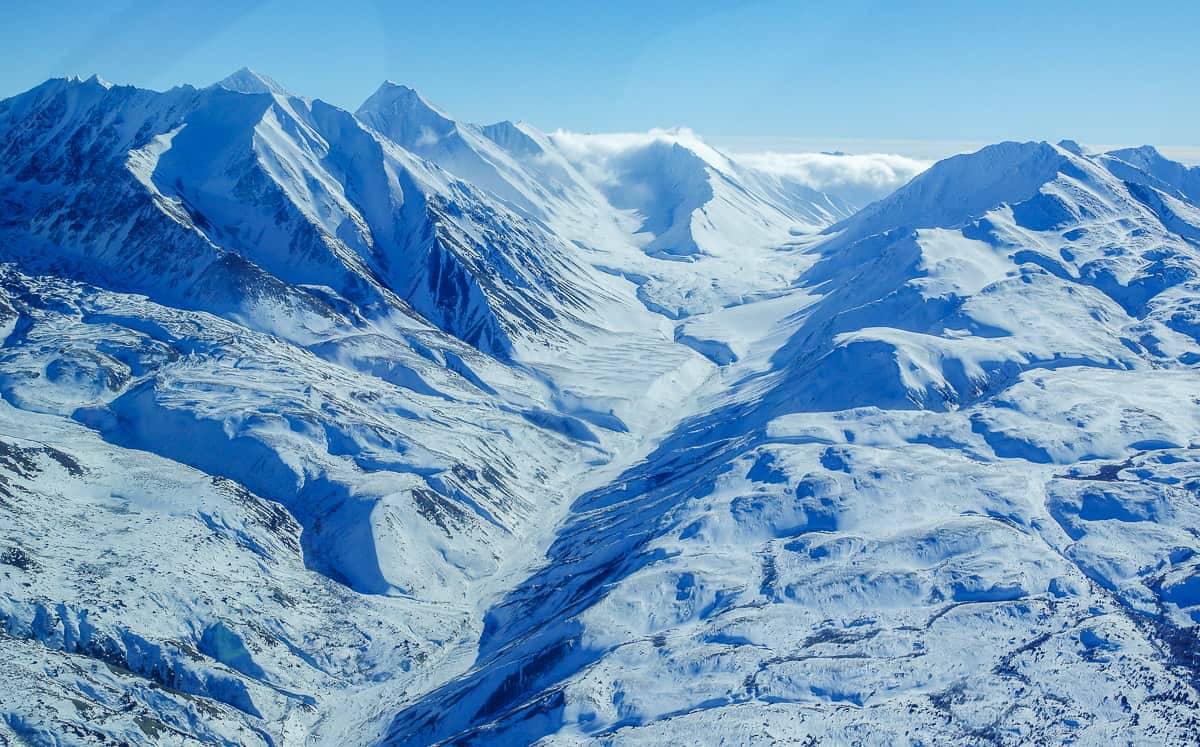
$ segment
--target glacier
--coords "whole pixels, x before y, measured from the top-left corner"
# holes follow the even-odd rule
[[[1146,146],[1091,154],[1073,142],[1004,142],[941,161],[867,205],[860,191],[820,192],[766,163],[723,153],[686,128],[634,136],[543,132],[523,122],[465,123],[406,86],[387,81],[353,113],[297,94],[246,68],[211,86],[152,91],[83,78],[55,79],[0,103],[0,650],[0,744],[398,744],[1196,744],[1200,728],[1200,173]]]

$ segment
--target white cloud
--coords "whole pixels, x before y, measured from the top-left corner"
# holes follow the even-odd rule
[[[431,128],[424,125],[420,127],[420,133],[416,141],[417,146],[429,147],[435,145],[440,141],[440,136]]]
[[[621,153],[657,142],[678,143],[690,148],[695,147],[712,150],[694,131],[685,127],[676,128],[655,128],[645,132],[591,133],[581,133],[559,129],[548,135],[567,156],[585,157],[589,155],[604,154],[609,155]]]
[[[694,152],[718,170],[729,173],[734,170],[731,160],[739,165],[780,177],[789,178],[807,187],[834,194],[854,204],[862,205],[886,195],[929,167],[933,161],[886,153],[869,153],[848,155],[813,152],[785,152],[773,150],[731,153],[727,156],[710,145],[689,128],[670,128],[637,133],[581,133],[559,130],[548,135],[566,158],[574,163],[594,183],[605,185],[615,180],[614,168],[622,157],[655,143],[678,144]]]
[[[1194,146],[1160,146],[1158,149],[1165,157],[1176,160],[1190,166],[1200,166],[1200,147]]]
[[[601,177],[610,172],[614,161],[656,143],[677,144],[690,150],[718,170],[728,172],[733,168],[728,158],[708,144],[690,128],[678,127],[669,129],[657,128],[644,132],[606,133],[580,133],[563,130],[555,131],[548,136],[566,158],[584,170],[586,176],[590,170],[592,177]]]
[[[833,194],[861,205],[886,195],[929,167],[933,162],[894,154],[878,153],[855,154],[768,152],[732,154],[734,159],[745,166],[778,176],[792,179],[808,187]]]

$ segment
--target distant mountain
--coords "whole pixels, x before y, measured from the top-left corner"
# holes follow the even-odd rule
[[[1121,178],[1130,178],[1135,182],[1151,177],[1153,186],[1161,190],[1194,202],[1200,199],[1200,167],[1188,167],[1165,158],[1153,146],[1143,146],[1139,148],[1118,149],[1101,156],[1108,169]]]
[[[354,114],[292,92],[245,68],[212,86],[160,92],[61,78],[0,103],[0,666],[0,742],[43,744],[388,744],[975,743],[1194,743],[1200,735],[1197,642],[1200,619],[1200,184],[1197,173],[1148,147],[1089,155],[1073,143],[1003,143],[940,162],[885,198],[860,208],[726,156],[686,129],[625,136],[543,133],[524,123],[466,124],[407,87],[386,82]]]

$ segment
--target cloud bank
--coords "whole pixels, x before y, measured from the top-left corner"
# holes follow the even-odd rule
[[[734,167],[729,158],[711,146],[692,130],[685,127],[667,129],[657,128],[644,132],[608,133],[579,133],[559,129],[549,134],[549,138],[565,156],[595,182],[604,183],[623,160],[653,144],[676,144],[691,151],[716,169],[729,173]]]
[[[721,153],[689,128],[672,128],[630,133],[581,133],[559,130],[548,135],[563,154],[595,182],[603,184],[611,178],[615,163],[633,152],[655,143],[677,144],[692,151],[718,170],[730,173],[740,166],[791,180],[810,188],[829,193],[860,206],[885,196],[929,167],[933,161],[886,153],[845,154],[840,153],[760,151]]]
[[[885,196],[928,168],[933,162],[894,154],[877,153],[857,154],[825,153],[785,153],[769,151],[754,153],[737,153],[732,156],[739,164],[777,176],[791,179],[810,188],[836,195],[860,206]]]

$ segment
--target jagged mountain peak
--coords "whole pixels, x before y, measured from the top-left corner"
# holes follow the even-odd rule
[[[212,85],[216,88],[221,88],[239,93],[258,94],[290,95],[289,91],[271,77],[253,70],[248,67],[243,67]]]
[[[435,106],[430,102],[415,88],[406,84],[400,83],[391,79],[385,79],[376,90],[363,104],[364,107],[372,99],[410,97],[418,99],[426,105],[431,107]]]
[[[457,122],[450,114],[431,102],[414,88],[387,80],[357,108],[356,115],[365,122],[403,145],[413,131],[419,136],[423,129],[427,137],[431,132],[443,136],[456,126]]]
[[[507,122],[483,127],[457,119],[410,87],[387,81],[358,108],[355,116],[385,139],[418,156],[432,162],[457,178],[482,188],[529,215],[545,218],[548,185],[543,183],[548,163],[535,163],[544,152],[541,133]]]
[[[86,78],[79,76],[70,76],[67,80],[71,83],[87,85],[93,85],[108,89],[112,88],[113,84],[97,74],[94,73]]]
[[[536,156],[545,152],[545,147],[534,138],[542,135],[529,125],[521,122],[515,122],[504,120],[481,128],[482,133],[491,140],[505,150],[517,156],[526,157]]]
[[[48,96],[55,96],[67,91],[74,91],[93,96],[102,96],[107,92],[115,88],[114,84],[94,74],[85,78],[75,75],[51,78],[5,101],[5,103],[30,102],[36,101]]]

